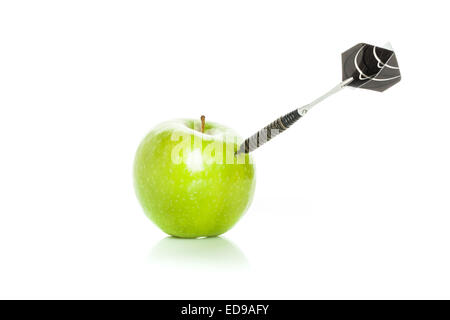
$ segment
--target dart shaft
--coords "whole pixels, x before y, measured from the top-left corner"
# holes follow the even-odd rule
[[[343,89],[351,82],[353,81],[353,78],[348,78],[321,96],[310,103],[287,114],[277,119],[244,141],[240,147],[236,154],[244,153],[248,153],[253,151],[282,132],[286,130],[308,112],[313,107],[320,102]]]
[[[303,115],[307,113],[309,110],[322,101],[334,94],[338,92],[344,88],[353,81],[352,77],[343,81],[333,88],[327,92],[310,103],[298,109],[299,114]]]

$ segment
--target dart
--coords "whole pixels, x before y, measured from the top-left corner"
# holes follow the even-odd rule
[[[382,92],[391,87],[400,81],[401,77],[396,56],[393,51],[364,43],[360,43],[342,53],[342,81],[330,90],[310,103],[292,111],[280,117],[247,139],[241,144],[239,149],[235,154],[249,153],[258,148],[288,128],[305,115],[316,105],[327,98],[347,87],[361,88],[375,91]]]

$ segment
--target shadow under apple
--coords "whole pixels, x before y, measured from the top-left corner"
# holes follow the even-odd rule
[[[157,243],[151,250],[150,257],[150,262],[167,267],[179,268],[210,269],[240,269],[248,266],[248,262],[242,251],[234,244],[230,241],[222,237],[216,237],[193,239],[184,239],[172,237],[166,237]]]

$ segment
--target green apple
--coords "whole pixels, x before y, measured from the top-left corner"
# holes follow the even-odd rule
[[[167,234],[178,237],[191,238],[217,236],[227,231],[240,219],[251,203],[255,187],[255,171],[253,161],[249,154],[234,155],[241,140],[230,128],[211,122],[203,123],[204,129],[200,121],[180,119],[163,123],[152,130],[141,143],[136,154],[134,166],[134,179],[136,194],[147,216]]]

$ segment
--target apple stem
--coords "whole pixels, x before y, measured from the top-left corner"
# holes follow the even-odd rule
[[[201,132],[204,133],[205,123],[205,116],[203,115],[200,117],[201,121]]]

